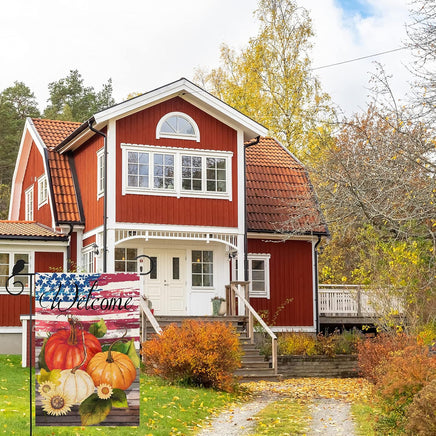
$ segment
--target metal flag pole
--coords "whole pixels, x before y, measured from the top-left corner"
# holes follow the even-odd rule
[[[29,335],[27,356],[29,357],[29,399],[30,415],[29,419],[30,427],[30,436],[33,434],[33,425],[32,408],[33,404],[32,397],[33,388],[32,377],[32,365],[33,357],[32,353],[33,349],[33,331],[32,327],[33,319],[33,281],[35,273],[20,273],[25,267],[26,262],[20,258],[14,266],[12,271],[12,275],[8,277],[5,286],[7,292],[11,295],[17,296],[22,294],[24,292],[25,286],[19,279],[13,282],[14,290],[9,290],[9,281],[15,276],[20,275],[29,277],[29,322],[30,320],[29,329]],[[15,292],[15,286],[19,284],[19,289]]]

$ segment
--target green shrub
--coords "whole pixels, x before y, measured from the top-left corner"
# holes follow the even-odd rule
[[[234,372],[240,365],[242,354],[238,338],[233,327],[229,324],[218,322],[205,323],[192,320],[185,320],[180,328],[175,324],[168,326],[161,334],[153,339],[143,343],[141,353],[144,357],[145,371],[152,375],[156,375],[173,382],[179,382],[199,386],[210,387],[227,391],[232,391],[235,385],[235,380]]]
[[[410,435],[429,436],[436,435],[436,377],[422,389],[414,398],[406,413],[407,422],[406,426],[406,430]]]

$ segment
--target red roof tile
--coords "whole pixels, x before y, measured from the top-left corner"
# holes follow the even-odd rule
[[[32,221],[14,221],[0,220],[0,239],[36,239],[49,240],[53,239],[62,240],[67,240],[66,235],[55,232],[51,229],[39,223]]]
[[[37,119],[32,119],[35,128],[48,150],[48,164],[50,169],[50,173],[57,219],[57,223],[74,222],[82,222],[76,191],[69,162],[66,155],[62,155],[54,150],[57,145],[81,125],[81,123],[57,120]]]
[[[279,232],[303,234],[313,233],[318,234],[327,234],[328,230],[318,206],[315,194],[306,171],[302,164],[293,157],[288,151],[272,138],[261,138],[259,143],[246,149],[247,200],[248,230],[255,232]]]

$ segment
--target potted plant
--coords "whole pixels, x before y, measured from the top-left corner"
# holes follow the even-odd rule
[[[222,316],[226,313],[226,309],[225,298],[217,296],[216,296],[211,299],[212,302],[213,316]]]

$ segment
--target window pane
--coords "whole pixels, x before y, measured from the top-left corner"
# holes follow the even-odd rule
[[[9,262],[9,254],[7,253],[0,253],[0,264],[7,264],[8,266]]]
[[[149,154],[147,153],[139,153],[139,163],[142,164],[149,164]]]
[[[132,248],[128,248],[127,251],[127,259],[130,260],[135,260],[135,259],[137,256],[137,249]]]
[[[255,291],[265,291],[265,283],[262,281],[253,281],[252,284],[252,290]]]
[[[177,257],[173,257],[172,260],[172,276],[173,280],[179,280],[180,278],[180,259]]]
[[[157,279],[157,270],[158,266],[157,257],[153,256],[151,257],[150,257],[152,261],[152,269],[149,276],[151,280],[152,279]]]
[[[125,260],[125,249],[123,248],[115,248],[115,259],[118,260]]]
[[[196,179],[192,181],[192,189],[195,190],[199,190],[203,189],[201,187],[201,180],[198,180]]]
[[[162,165],[163,163],[163,155],[161,154],[154,154],[154,163],[155,165],[159,164],[157,165]]]
[[[115,261],[115,271],[118,272],[124,272],[124,262],[122,261]]]
[[[157,188],[162,188],[163,186],[163,178],[159,177],[155,177],[154,180],[154,187]]]
[[[128,152],[128,163],[137,163],[138,161],[138,153],[136,152]]]
[[[255,270],[264,270],[264,261],[262,260],[252,260],[252,269]]]
[[[148,176],[139,176],[138,181],[138,186],[141,187],[148,188],[149,185]]]
[[[195,286],[202,286],[202,276],[197,274],[193,274],[192,277],[192,285]]]
[[[137,187],[138,185],[138,178],[137,176],[133,176],[129,175],[128,178],[128,186],[131,187]]]
[[[194,134],[194,130],[192,125],[185,119],[181,117],[177,117],[178,123],[178,133],[192,135]]]
[[[211,286],[213,285],[212,276],[213,275],[205,275],[203,278],[203,286]]]
[[[134,175],[138,174],[138,165],[134,164],[129,164],[128,167],[128,174],[130,175]]]
[[[187,179],[183,179],[182,182],[182,189],[186,190],[190,190],[192,189],[191,184],[191,180]]]

